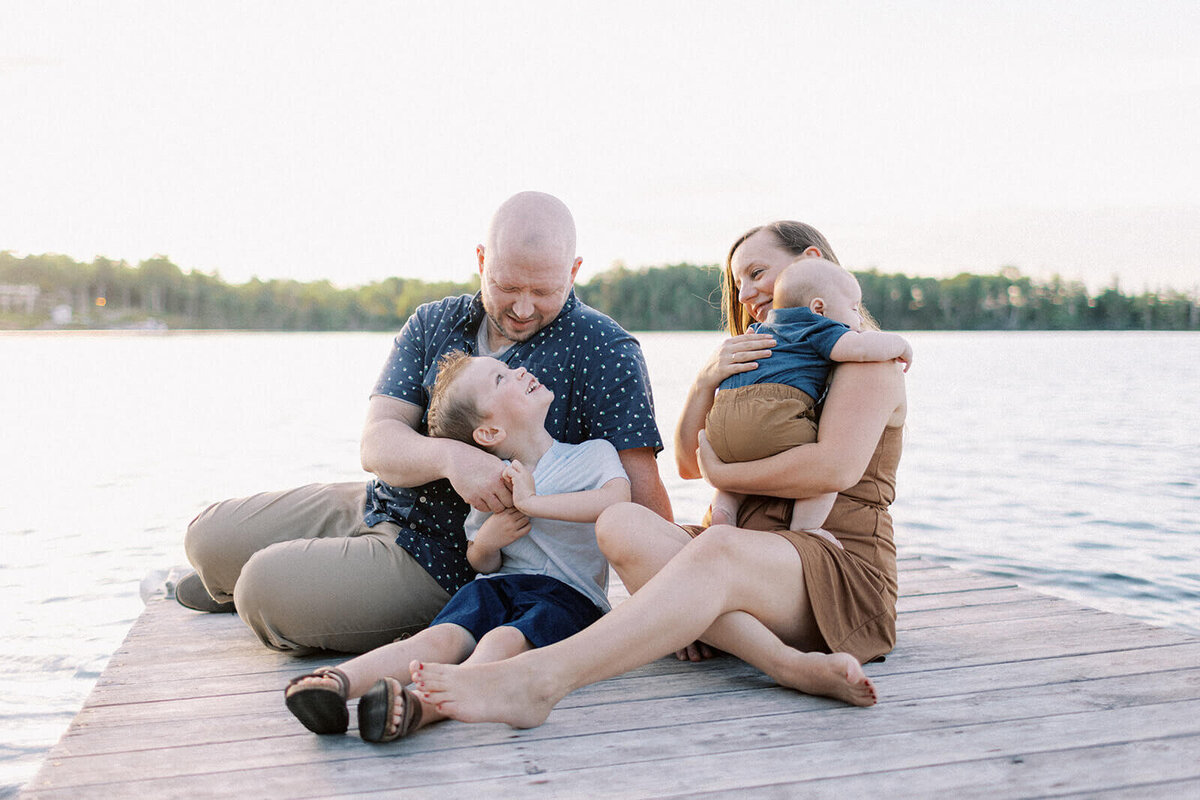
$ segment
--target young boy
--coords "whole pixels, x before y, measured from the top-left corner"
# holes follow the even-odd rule
[[[765,322],[751,327],[755,332],[772,334],[777,341],[769,359],[759,360],[757,369],[729,376],[720,386],[706,421],[706,434],[717,455],[726,463],[758,460],[816,440],[817,428],[815,405],[825,388],[832,362],[901,360],[907,370],[912,360],[912,349],[906,340],[895,334],[865,329],[860,307],[862,291],[854,277],[844,268],[823,258],[801,258],[791,263],[775,280],[773,306]],[[790,530],[812,532],[832,540],[831,536],[821,529],[837,494],[831,493],[794,502]],[[735,524],[741,495],[718,490],[712,502],[712,524]]]
[[[451,663],[495,661],[561,640],[588,626],[610,608],[606,597],[608,565],[596,542],[594,522],[605,507],[630,500],[630,485],[614,445],[598,438],[574,446],[554,441],[543,425],[554,395],[523,368],[512,369],[498,360],[452,352],[441,359],[429,409],[428,434],[474,444],[510,462],[503,476],[511,484],[514,507],[495,514],[472,511],[465,522],[468,561],[481,575],[458,591],[425,631],[384,646],[335,667],[292,679],[285,692],[287,708],[314,733],[344,733],[348,726],[347,700],[360,696],[358,717],[360,737],[371,742],[388,742],[445,717],[405,686],[411,681],[410,662],[423,660]]]

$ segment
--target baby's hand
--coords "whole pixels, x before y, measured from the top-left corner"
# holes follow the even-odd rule
[[[912,364],[913,356],[913,350],[911,345],[905,339],[905,348],[901,355],[895,360],[902,362],[904,366],[904,372],[908,371]]]
[[[523,511],[525,502],[536,495],[535,484],[532,474],[519,460],[513,460],[506,468],[504,472],[505,479],[511,483],[513,495],[513,503],[516,508]]]
[[[483,523],[476,537],[476,541],[484,540],[493,547],[497,549],[504,547],[529,533],[531,526],[529,518],[518,510],[514,508],[507,508],[502,511],[491,514]]]

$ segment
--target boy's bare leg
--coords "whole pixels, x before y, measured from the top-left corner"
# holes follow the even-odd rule
[[[717,490],[710,505],[711,511],[711,524],[716,525],[722,524],[735,525],[737,521],[737,515],[743,495],[721,490]]]
[[[481,637],[473,652],[461,663],[466,664],[478,664],[507,659],[533,648],[530,643],[518,628],[507,625],[496,628]],[[413,731],[449,717],[417,692],[422,708],[420,722],[412,728]],[[392,710],[392,727],[398,727],[402,722],[405,710],[397,703]],[[422,663],[422,659],[413,659],[408,666],[409,675]]]
[[[435,660],[459,663],[471,654],[476,645],[474,638],[467,630],[455,624],[440,624],[423,630],[411,637],[375,649],[341,664],[337,667],[349,680],[347,699],[360,697],[373,686],[376,681],[385,677],[393,677],[406,685],[412,681],[407,665],[414,660]],[[339,692],[341,685],[333,676],[312,676],[300,684],[307,688],[321,688]]]
[[[800,499],[794,501],[792,517],[789,529],[793,531],[814,531],[821,528],[828,517],[836,498],[836,493],[829,493],[810,498]]]
[[[803,642],[813,639],[816,625],[804,586],[803,571],[795,548],[782,537],[723,526],[710,529],[687,546],[641,589],[595,623],[567,640],[499,662],[476,665],[418,664],[412,672],[419,691],[449,716],[464,721],[502,721],[519,728],[540,725],[556,703],[573,689],[620,674],[690,644],[726,613],[744,609],[776,637],[775,649],[785,647],[782,641]],[[794,659],[799,672],[788,685],[865,707],[876,702],[875,689],[850,654],[797,653]]]

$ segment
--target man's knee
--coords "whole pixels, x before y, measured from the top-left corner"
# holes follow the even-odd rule
[[[268,647],[285,650],[318,648],[360,653],[423,630],[447,601],[449,595],[417,564],[386,557],[390,545],[377,541],[380,537],[363,536],[348,540],[295,540],[273,544],[255,553],[244,565],[233,594],[239,615]]]
[[[232,526],[224,519],[223,508],[229,501],[223,501],[212,504],[198,514],[189,524],[185,533],[184,546],[189,559],[195,564],[199,561],[205,561],[224,550],[229,537],[235,533]]]

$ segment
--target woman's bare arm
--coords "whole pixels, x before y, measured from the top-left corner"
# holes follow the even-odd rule
[[[697,436],[703,430],[708,413],[712,406],[715,393],[721,382],[731,375],[757,368],[758,359],[768,358],[775,341],[773,337],[763,334],[745,334],[726,339],[701,369],[689,390],[675,431],[674,449],[679,475],[687,480],[702,477],[696,458]]]
[[[836,368],[820,420],[817,443],[793,448],[768,458],[750,462],[727,464],[719,460],[705,439],[698,447],[698,460],[705,478],[717,488],[747,494],[757,494],[799,499],[850,488],[861,479],[880,439],[885,426],[902,424],[906,408],[902,368],[893,362],[843,363]]]

